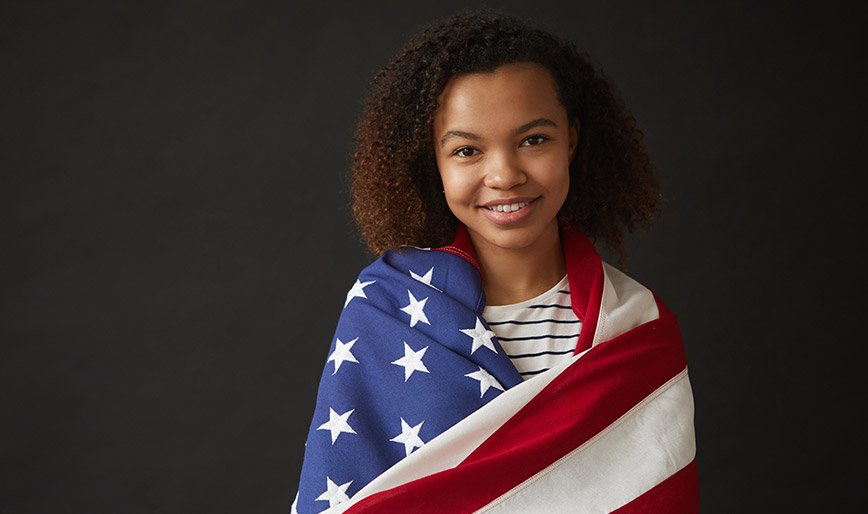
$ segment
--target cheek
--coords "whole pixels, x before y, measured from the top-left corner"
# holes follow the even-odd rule
[[[451,212],[455,215],[455,206],[454,208],[455,200],[454,196],[455,194],[455,187],[453,183],[453,176],[446,170],[445,172],[438,161],[438,171],[440,175],[442,187],[442,191],[448,207]]]
[[[453,170],[447,169],[441,172],[441,179],[445,196],[451,208],[453,203],[457,203],[467,201],[472,194],[472,188],[470,182],[465,174],[460,173]]]
[[[567,198],[569,194],[569,189],[570,185],[569,178],[568,174],[565,180],[562,187],[560,199],[559,203],[558,212],[563,207]]]
[[[563,193],[564,199],[568,195],[570,186],[570,172],[569,167],[563,171],[561,179],[561,186]]]
[[[559,163],[552,168],[555,171],[547,177],[547,181],[546,188],[551,192],[552,197],[556,199],[559,210],[562,206],[568,195],[570,186],[570,175],[569,168],[563,166],[563,163]]]

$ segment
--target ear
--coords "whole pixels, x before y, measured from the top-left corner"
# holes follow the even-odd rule
[[[569,160],[571,163],[575,156],[577,148],[578,141],[580,128],[579,118],[575,117],[569,127]]]

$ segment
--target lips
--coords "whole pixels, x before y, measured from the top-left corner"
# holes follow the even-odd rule
[[[489,210],[501,212],[513,212],[521,209],[529,204],[529,202],[518,202],[520,203],[506,204],[493,206],[484,208]]]
[[[488,219],[500,225],[507,225],[520,222],[528,216],[534,209],[535,203],[538,198],[527,197],[525,198],[515,198],[492,201],[480,206],[483,212]]]
[[[496,200],[482,205],[483,208],[494,212],[503,212],[508,213],[517,211],[525,207],[537,199],[535,198],[514,198],[510,199]]]

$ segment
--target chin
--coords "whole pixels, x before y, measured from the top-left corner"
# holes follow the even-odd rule
[[[528,247],[534,244],[540,237],[541,233],[534,233],[524,230],[505,230],[500,233],[495,234],[487,233],[481,233],[477,232],[479,238],[490,245],[509,250],[520,250]]]

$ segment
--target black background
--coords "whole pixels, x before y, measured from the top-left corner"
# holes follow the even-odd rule
[[[861,491],[864,472],[851,472],[865,451],[859,440],[865,401],[856,324],[865,317],[858,293],[864,287],[863,204],[865,98],[863,23],[854,8],[842,3],[688,2],[463,2],[301,3],[222,1],[193,2],[3,2],[0,7],[0,173],[0,343],[0,467],[0,511],[14,513],[79,512],[287,512],[293,498],[317,384],[345,294],[368,260],[349,213],[346,174],[351,159],[353,127],[369,80],[423,25],[464,8],[490,4],[533,21],[585,48],[618,85],[646,136],[666,197],[663,215],[653,229],[628,239],[629,273],[656,291],[680,317],[697,405],[696,427],[704,512],[830,511]]]

